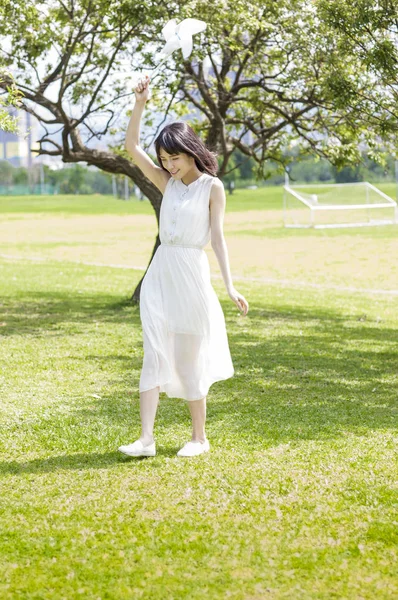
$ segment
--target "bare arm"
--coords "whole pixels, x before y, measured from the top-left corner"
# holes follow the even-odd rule
[[[145,81],[140,81],[135,90],[135,102],[127,129],[125,143],[125,148],[131,156],[134,162],[141,170],[144,174],[163,194],[170,175],[164,170],[156,165],[146,152],[140,147],[140,126],[142,115],[144,111],[146,103],[149,98],[149,78],[147,77]]]
[[[231,299],[246,316],[249,308],[249,304],[243,296],[237,292],[233,285],[232,278],[230,270],[228,252],[223,230],[223,226],[226,202],[224,186],[220,180],[216,179],[213,183],[210,195],[210,212],[211,234],[211,245],[214,251],[219,264],[222,276],[228,293]]]

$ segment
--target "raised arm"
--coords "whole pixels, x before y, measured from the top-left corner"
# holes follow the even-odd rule
[[[163,194],[170,175],[161,168],[157,166],[146,152],[140,147],[140,125],[143,112],[150,95],[149,86],[149,77],[146,75],[146,79],[139,82],[135,90],[135,102],[127,129],[125,143],[125,148],[131,156],[134,162],[141,170],[145,175]]]
[[[223,226],[226,202],[225,192],[223,184],[219,179],[215,179],[212,185],[210,196],[210,214],[211,236],[211,245],[214,251],[219,264],[222,276],[228,293],[231,299],[237,306],[242,313],[246,315],[249,309],[249,305],[246,299],[241,294],[237,292],[233,285],[232,278],[230,270],[228,252],[223,230]]]

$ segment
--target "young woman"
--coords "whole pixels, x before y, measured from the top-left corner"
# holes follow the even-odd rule
[[[160,167],[155,164],[139,145],[140,120],[149,96],[149,77],[135,88],[136,100],[127,130],[125,146],[136,164],[163,194],[160,216],[160,244],[142,283],[140,298],[140,314],[143,331],[144,357],[139,386],[140,395],[141,437],[132,443],[118,449],[129,456],[154,456],[156,452],[153,430],[160,392],[188,401],[193,425],[192,439],[178,452],[177,456],[193,456],[209,451],[209,442],[205,435],[206,397],[210,386],[215,382],[232,377],[234,373],[228,342],[223,311],[211,283],[208,259],[203,249],[209,240],[216,255],[228,294],[244,315],[248,313],[248,301],[234,289],[231,277],[227,249],[223,233],[223,223],[226,199],[223,184],[217,177],[217,163],[214,154],[210,152],[187,124],[177,122],[165,127],[154,142]]]

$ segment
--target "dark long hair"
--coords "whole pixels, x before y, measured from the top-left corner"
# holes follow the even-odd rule
[[[210,151],[189,125],[183,122],[175,122],[164,127],[155,140],[155,146],[157,157],[160,165],[164,170],[160,156],[161,149],[170,154],[184,153],[194,158],[197,167],[200,171],[216,177],[218,170],[218,165],[215,153]]]

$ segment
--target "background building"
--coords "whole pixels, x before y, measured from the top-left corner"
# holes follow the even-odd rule
[[[17,117],[19,130],[19,134],[7,132],[0,130],[0,160],[6,160],[15,166],[33,167],[36,155],[32,150],[40,148],[36,140],[39,138],[39,126],[37,120],[33,118],[30,114],[22,110],[10,106],[9,112],[13,117]]]

